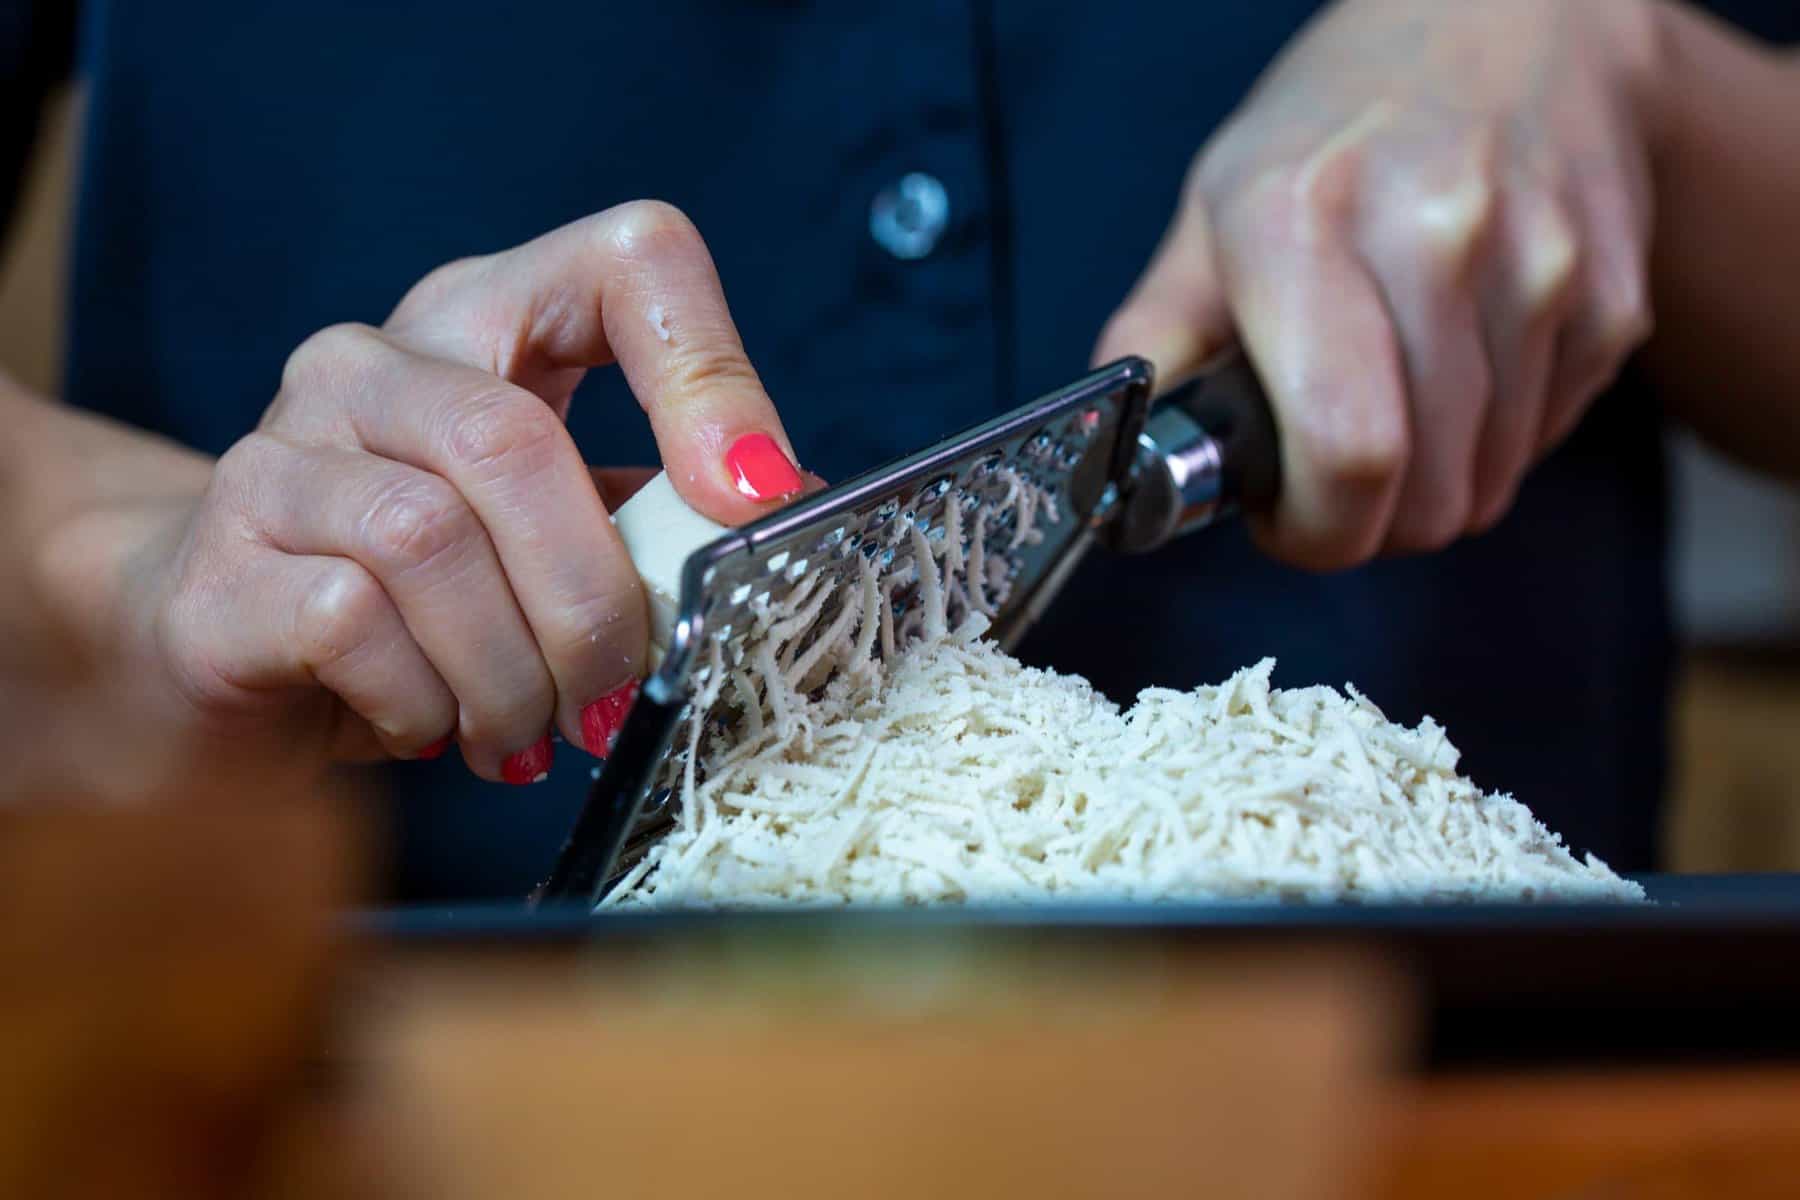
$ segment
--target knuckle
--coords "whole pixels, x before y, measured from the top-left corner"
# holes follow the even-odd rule
[[[1303,570],[1318,573],[1333,573],[1357,567],[1369,561],[1379,550],[1384,531],[1379,524],[1371,522],[1366,525],[1345,526],[1331,523],[1314,526],[1291,518],[1280,523],[1279,528],[1258,537],[1265,549],[1282,561]]]
[[[1397,395],[1376,404],[1347,404],[1322,389],[1314,389],[1300,404],[1288,406],[1283,427],[1294,477],[1294,506],[1283,523],[1282,556],[1299,567],[1315,571],[1335,571],[1358,566],[1376,556],[1388,535],[1388,498],[1401,486],[1411,455],[1411,438],[1404,406]]]
[[[1443,550],[1458,540],[1469,527],[1472,508],[1468,489],[1461,489],[1425,507],[1420,514],[1413,539],[1417,550],[1434,553]]]
[[[1394,527],[1394,514],[1380,503],[1370,503],[1361,507],[1357,514],[1359,519],[1344,524],[1339,546],[1335,548],[1337,569],[1360,566],[1377,558],[1390,543]]]
[[[304,394],[337,379],[361,357],[379,343],[379,333],[367,324],[347,322],[329,326],[308,337],[290,355],[284,364],[280,386],[283,392]]]
[[[368,643],[379,627],[387,602],[382,588],[365,570],[347,561],[332,565],[313,581],[300,601],[295,619],[295,639],[303,663],[317,674],[349,659]]]
[[[1435,518],[1427,519],[1415,515],[1403,516],[1396,518],[1384,542],[1370,552],[1370,557],[1383,553],[1394,556],[1436,553],[1449,545],[1455,535],[1445,536],[1440,523]]]
[[[449,261],[431,270],[410,288],[396,309],[396,314],[409,314],[438,307],[448,299],[463,292],[472,280],[483,273],[489,260],[487,256],[473,256]]]
[[[1234,156],[1236,123],[1228,120],[1209,143],[1189,163],[1182,180],[1182,196],[1189,200],[1199,199],[1204,200],[1217,195],[1226,184],[1237,164]]]
[[[279,460],[288,453],[288,446],[269,435],[255,431],[235,443],[215,463],[202,499],[198,517],[203,521],[224,523],[260,536],[264,527],[273,480],[279,480],[283,469]]]
[[[373,504],[364,518],[364,540],[374,560],[391,569],[406,570],[423,566],[464,543],[474,527],[473,515],[452,486],[434,476],[420,475],[392,485]]]
[[[545,672],[536,685],[526,690],[512,692],[503,700],[474,695],[459,697],[458,734],[472,743],[507,751],[520,749],[529,744],[548,727],[556,708],[556,693],[550,676]]]
[[[668,202],[650,199],[627,202],[607,211],[602,228],[613,249],[622,257],[629,259],[653,258],[667,250],[699,244],[702,240],[697,228],[684,212]]]
[[[1654,319],[1647,281],[1640,276],[1633,275],[1616,286],[1609,288],[1598,298],[1595,321],[1596,337],[1600,351],[1612,359],[1622,359],[1648,340],[1654,328]]]
[[[745,356],[733,346],[725,345],[696,344],[685,348],[669,366],[669,381],[681,394],[696,395],[715,389],[761,388],[760,378]]]
[[[233,712],[241,706],[244,692],[232,679],[228,670],[217,661],[212,651],[214,640],[209,634],[212,623],[202,615],[207,607],[196,588],[184,584],[161,611],[156,621],[155,637],[166,671],[176,693],[192,711],[203,717],[217,718]]]
[[[234,494],[242,493],[257,481],[268,478],[278,459],[286,450],[286,445],[273,436],[261,431],[255,431],[234,442],[214,464],[212,478],[215,489]]]
[[[492,264],[499,255],[458,259],[438,266],[413,285],[386,321],[386,328],[422,349],[444,351],[457,358],[474,351],[487,358],[497,357],[490,348],[506,344],[504,331],[496,332],[487,327],[493,320],[484,301],[493,292],[486,280]]]
[[[1262,228],[1276,230],[1304,243],[1318,242],[1349,222],[1354,200],[1355,163],[1347,151],[1324,151],[1301,163],[1284,165],[1262,173],[1248,184],[1241,195],[1240,212],[1259,214],[1249,218]]]
[[[1574,224],[1559,207],[1549,206],[1526,222],[1521,250],[1520,284],[1524,300],[1530,311],[1540,312],[1560,310],[1572,295],[1580,274],[1582,255]]]
[[[1309,544],[1296,552],[1294,559],[1296,564],[1308,570],[1321,573],[1334,573],[1356,568],[1370,561],[1378,551],[1375,537],[1351,535],[1346,537],[1325,539]]]
[[[1286,211],[1303,231],[1318,232],[1348,224],[1355,212],[1372,147],[1388,134],[1398,115],[1393,105],[1380,101],[1362,111],[1308,153],[1266,175],[1257,191]]]
[[[608,674],[620,666],[640,668],[647,639],[644,598],[637,578],[609,580],[610,585],[566,606],[558,614],[542,648],[551,662],[581,662]]]
[[[1471,172],[1449,186],[1421,188],[1408,209],[1418,253],[1429,271],[1439,279],[1460,280],[1473,268],[1493,229],[1497,207],[1497,190],[1484,175]]]
[[[554,414],[533,396],[509,390],[473,396],[456,407],[449,421],[446,448],[452,467],[483,476],[515,473],[530,474],[547,466],[558,442],[566,433]]]
[[[1472,505],[1468,531],[1472,535],[1486,534],[1498,526],[1511,509],[1514,497],[1513,489],[1509,486],[1492,489],[1490,493]]]
[[[1408,464],[1411,452],[1410,437],[1403,413],[1385,410],[1364,419],[1348,413],[1334,414],[1333,418],[1307,422],[1301,437],[1307,458],[1324,483],[1337,487],[1362,489],[1387,486],[1400,478]]]
[[[1181,203],[1208,215],[1214,213],[1229,203],[1230,198],[1243,190],[1240,186],[1249,168],[1234,155],[1228,136],[1217,139],[1192,161],[1184,175],[1180,191]]]

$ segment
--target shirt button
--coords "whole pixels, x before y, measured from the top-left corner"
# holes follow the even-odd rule
[[[899,260],[913,260],[925,257],[933,250],[947,226],[949,213],[948,197],[943,184],[931,174],[912,172],[878,193],[872,204],[870,214],[870,233],[877,243]]]

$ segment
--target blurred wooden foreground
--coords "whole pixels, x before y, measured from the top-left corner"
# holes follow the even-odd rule
[[[1800,1173],[1800,1070],[1421,1078],[1405,1070],[1414,1032],[1405,977],[1387,963],[1297,950],[1228,954],[1072,952],[944,935],[815,946],[677,943],[597,956],[450,947],[407,951],[353,943],[336,919],[354,896],[358,851],[341,806],[268,798],[259,807],[188,800],[130,813],[14,805],[0,819],[0,1196],[552,1200],[581,1196],[945,1196],[1329,1198],[1791,1196]]]

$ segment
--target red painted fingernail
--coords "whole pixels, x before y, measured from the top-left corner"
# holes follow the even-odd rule
[[[535,783],[546,777],[552,760],[552,747],[547,734],[527,749],[509,756],[503,761],[501,771],[503,780],[508,784],[519,785]]]
[[[591,754],[602,759],[607,757],[638,694],[640,683],[634,678],[607,695],[589,704],[581,713],[584,745]]]
[[[769,434],[751,433],[739,437],[728,450],[725,460],[737,490],[752,501],[768,501],[790,497],[802,491],[804,485],[798,470]]]
[[[452,735],[446,735],[418,751],[414,756],[416,760],[426,761],[435,759],[443,755],[450,745],[453,739]]]

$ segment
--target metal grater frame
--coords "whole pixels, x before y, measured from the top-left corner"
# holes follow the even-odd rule
[[[893,610],[899,614],[918,599],[912,528],[940,546],[945,535],[945,506],[956,502],[968,513],[998,502],[1015,472],[1047,499],[1038,537],[987,551],[1002,556],[1004,583],[990,634],[1005,647],[1016,644],[1062,584],[1114,510],[1134,461],[1152,394],[1153,368],[1144,359],[1128,358],[1100,369],[1057,391],[748,524],[695,551],[683,566],[679,613],[666,656],[646,680],[549,879],[538,889],[537,900],[595,904],[674,822],[686,761],[676,735],[692,717],[693,698],[705,690],[715,642],[729,663],[756,609],[816,576],[834,593],[815,629],[827,629],[830,615],[860,592],[863,558],[893,585]],[[992,528],[1005,534],[1011,514],[1002,513]],[[729,729],[713,729],[705,737],[729,736]]]

